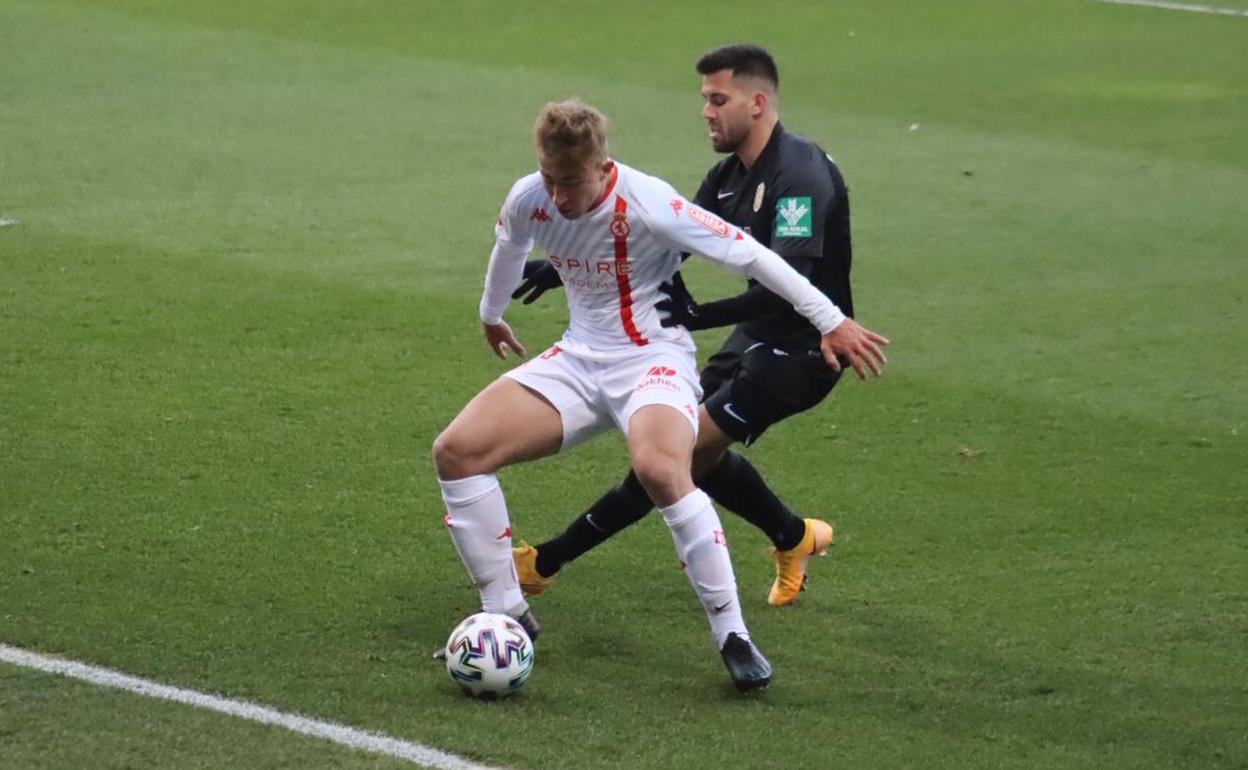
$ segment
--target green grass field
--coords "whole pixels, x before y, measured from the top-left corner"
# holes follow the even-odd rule
[[[0,642],[433,745],[483,762],[517,768],[1248,768],[1248,118],[1248,19],[1063,0],[756,4],[404,2],[0,0],[0,220],[0,302]],[[477,601],[446,534],[428,446],[465,401],[504,369],[481,343],[476,308],[496,210],[513,179],[532,170],[528,130],[542,102],[577,94],[613,116],[615,156],[691,192],[711,162],[692,63],[704,48],[745,37],[770,46],[782,65],[784,121],[834,153],[853,190],[858,317],[894,339],[888,375],[873,383],[848,382],[821,408],[777,427],[748,454],[791,504],[836,523],[840,543],[794,609],[769,609],[764,537],[725,512],[746,616],[778,674],[767,694],[744,700],[733,692],[659,517],[652,517],[564,571],[556,588],[533,603],[546,626],[533,679],[522,695],[494,705],[465,700],[427,654]],[[402,763],[280,731],[0,664],[0,766],[7,768],[402,767]],[[610,437],[568,455],[503,473],[517,535],[536,542],[553,533],[624,472],[622,443]],[[560,334],[567,312],[559,297],[507,315],[531,351]],[[737,277],[695,265],[688,282],[702,300],[738,291]]]

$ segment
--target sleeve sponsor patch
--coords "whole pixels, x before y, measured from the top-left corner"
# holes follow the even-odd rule
[[[719,237],[724,238],[730,237],[732,229],[730,225],[720,218],[710,213],[699,207],[691,205],[687,209],[690,217],[700,225]]]
[[[778,200],[776,206],[775,226],[773,234],[773,238],[805,238],[813,236],[812,215],[812,197],[785,197]]]

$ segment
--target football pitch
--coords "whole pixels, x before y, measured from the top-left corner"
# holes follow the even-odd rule
[[[225,0],[0,0],[0,644],[365,730],[506,768],[1246,768],[1248,755],[1248,18],[1073,0],[634,3]],[[613,155],[692,194],[711,162],[693,61],[711,46],[745,39],[769,46],[780,64],[783,123],[835,155],[852,191],[857,316],[894,340],[884,379],[844,382],[825,405],[771,429],[747,454],[789,504],[834,523],[839,538],[795,608],[767,607],[772,568],[761,533],[723,511],[747,622],[777,671],[769,691],[746,699],[733,691],[660,517],[653,515],[568,568],[533,605],[545,627],[532,679],[520,695],[492,705],[464,698],[428,654],[477,601],[447,535],[428,448],[469,397],[506,368],[483,345],[476,313],[496,212],[512,181],[534,169],[528,130],[542,103],[577,95],[611,115]],[[0,663],[0,768],[399,768],[411,763],[239,719]],[[502,472],[517,539],[543,541],[623,475],[624,444],[609,436],[567,455]],[[561,295],[507,314],[531,352],[555,340],[567,320]],[[705,301],[740,291],[740,278],[698,263],[685,272],[692,292]],[[704,357],[724,336],[715,330],[697,336]]]

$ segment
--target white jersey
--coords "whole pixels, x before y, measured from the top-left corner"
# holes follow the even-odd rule
[[[524,262],[536,244],[544,249],[567,289],[571,323],[559,346],[582,356],[602,357],[655,342],[669,342],[693,349],[688,333],[681,327],[664,328],[654,304],[666,297],[658,288],[678,270],[681,252],[699,254],[756,279],[793,304],[823,333],[835,328],[845,317],[832,302],[778,256],[737,228],[689,202],[668,183],[616,162],[604,197],[585,214],[576,220],[563,219],[544,188],[539,172],[517,180],[503,204],[496,226],[496,243],[490,261],[480,312],[483,323],[497,324],[522,276]]]

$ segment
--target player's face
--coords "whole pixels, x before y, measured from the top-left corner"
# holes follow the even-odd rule
[[[746,87],[749,82],[734,78],[731,69],[725,69],[702,77],[701,93],[704,101],[702,116],[708,125],[710,139],[715,150],[724,153],[734,152],[749,137],[753,121],[754,91]]]
[[[583,216],[600,200],[606,190],[612,166],[610,161],[570,161],[548,157],[539,153],[539,166],[544,187],[561,215],[566,219],[573,220]]]

